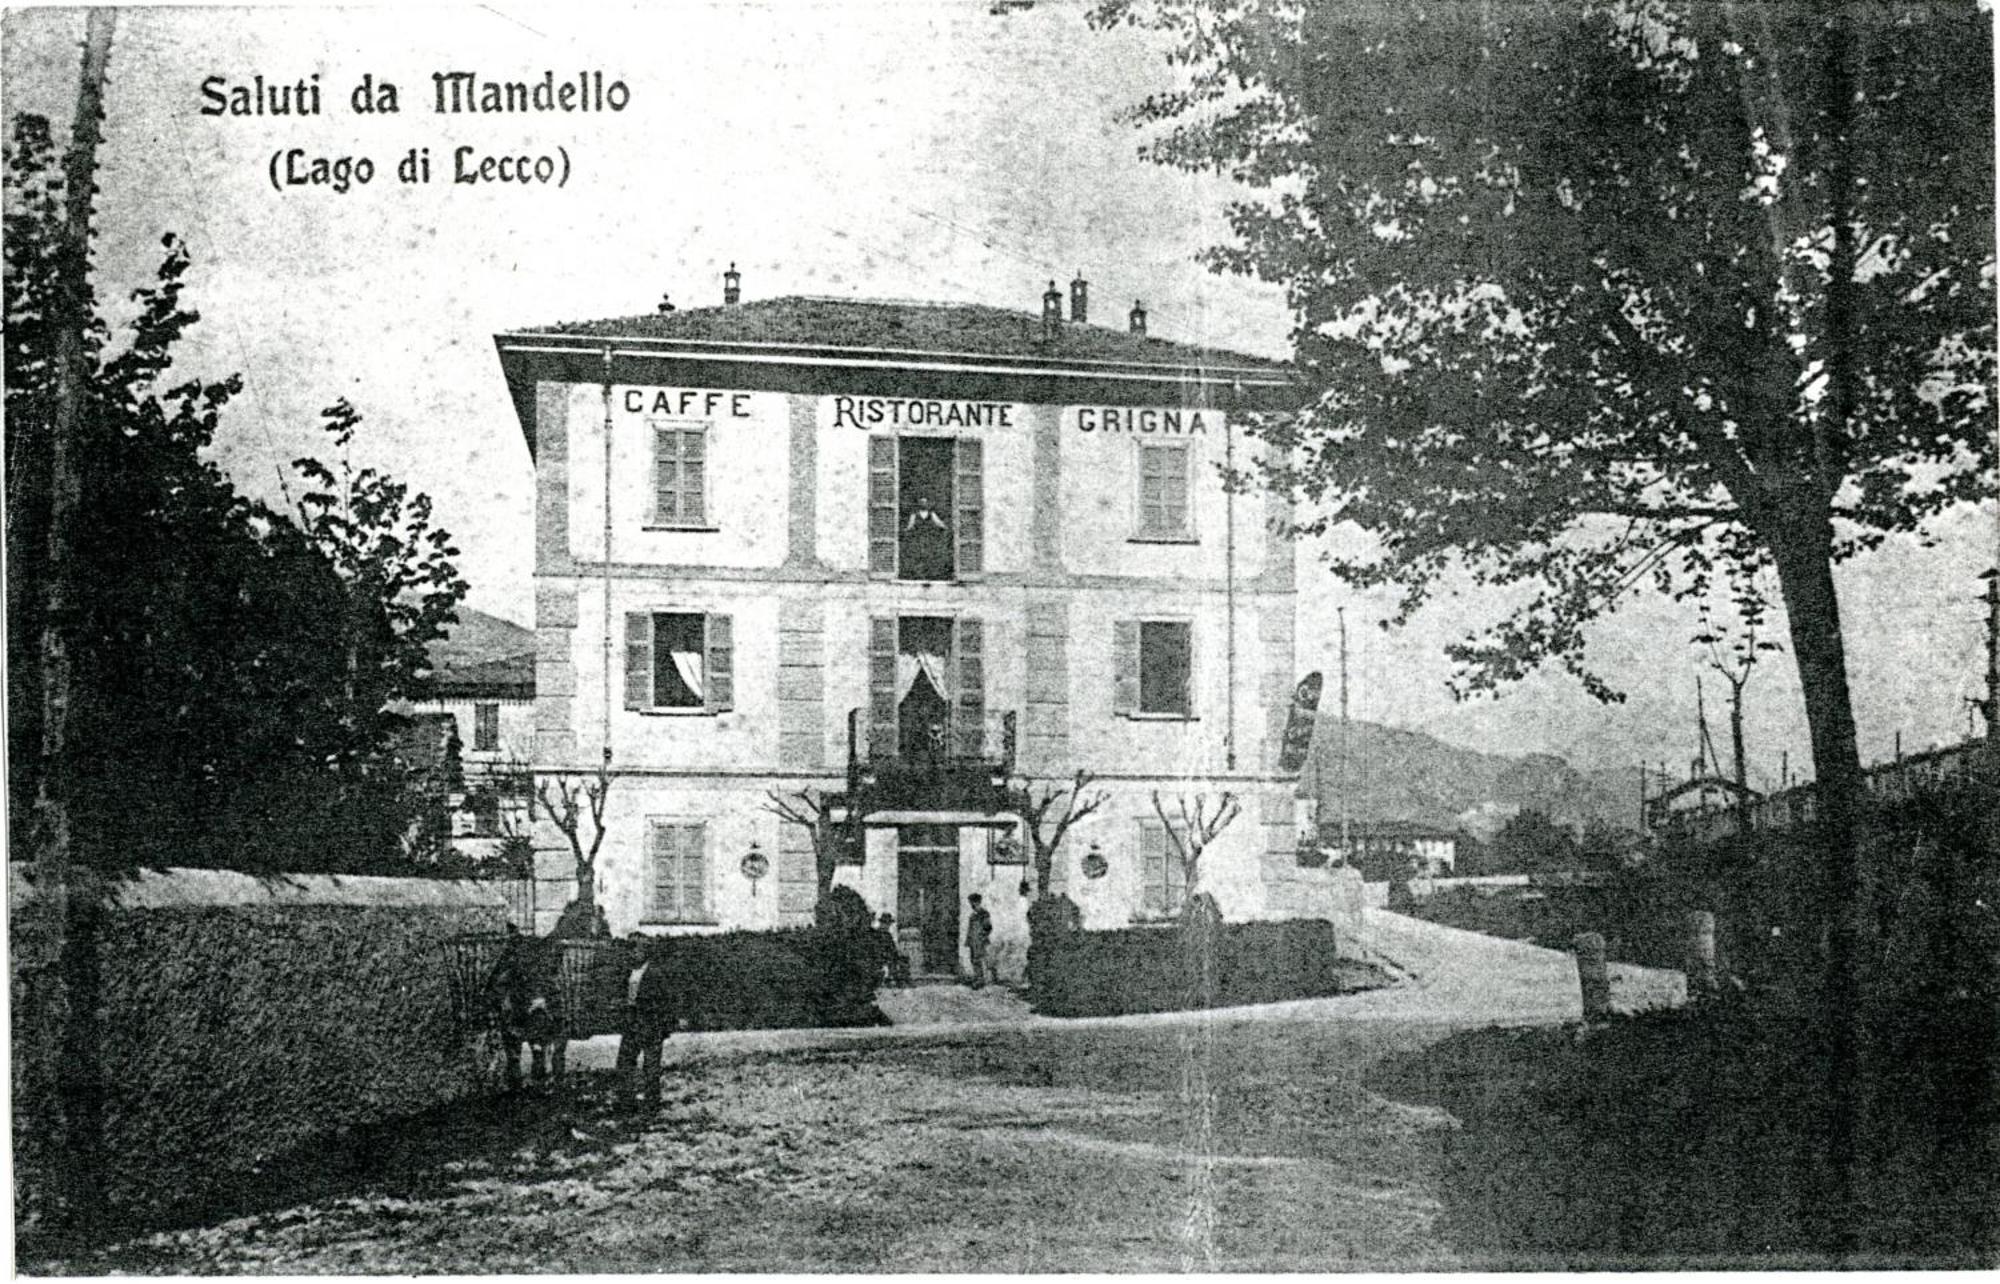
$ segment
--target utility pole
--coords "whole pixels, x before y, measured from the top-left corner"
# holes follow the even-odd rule
[[[86,336],[92,315],[89,273],[91,216],[103,113],[103,93],[115,21],[114,8],[91,8],[86,15],[86,33],[72,139],[64,161],[64,217],[56,251],[56,387],[50,435],[47,581],[43,587],[41,764],[32,818],[40,922],[38,959],[48,968],[31,1007],[43,1054],[53,1058],[55,1119],[49,1120],[52,1220],[72,1226],[93,1222],[101,1205],[102,1105],[94,1033],[93,999],[73,993],[73,985],[88,969],[89,933],[78,933],[89,892],[73,897],[75,791],[68,717],[78,698],[74,670],[74,535],[81,492],[79,435],[89,372]]]
[[[1350,840],[1351,811],[1349,785],[1350,722],[1349,717],[1349,680],[1347,636],[1343,606],[1337,610],[1340,647],[1341,764],[1340,779],[1341,814],[1341,845],[1344,860],[1353,863]]]

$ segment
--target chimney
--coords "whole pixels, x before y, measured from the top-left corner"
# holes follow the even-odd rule
[[[725,306],[736,306],[740,301],[741,295],[740,284],[741,278],[732,261],[723,276],[723,302]]]
[[[1087,322],[1088,284],[1079,271],[1070,284],[1071,315],[1070,319],[1073,323],[1082,324]]]
[[[1143,336],[1147,334],[1147,313],[1141,301],[1136,300],[1129,315],[1130,332],[1134,335]]]
[[[1047,290],[1043,296],[1042,325],[1044,341],[1054,341],[1060,334],[1062,322],[1062,295],[1054,280],[1050,280]]]

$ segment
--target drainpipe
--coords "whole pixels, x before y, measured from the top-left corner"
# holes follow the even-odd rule
[[[602,759],[607,765],[612,757],[613,633],[614,616],[611,602],[613,523],[611,502],[613,443],[612,349],[608,344],[603,351],[602,395],[604,406],[603,438],[602,543],[602,696],[601,737]]]
[[[1226,674],[1225,768],[1233,773],[1237,766],[1235,730],[1236,680],[1236,601],[1234,508],[1235,492],[1233,484],[1225,484],[1225,572]],[[1241,401],[1241,382],[1234,380],[1231,413],[1225,416],[1225,474],[1233,479],[1234,410]]]

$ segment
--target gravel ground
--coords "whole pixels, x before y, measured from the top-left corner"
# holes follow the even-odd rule
[[[1069,1022],[1039,1020],[889,1031],[676,1037],[663,1105],[641,1112],[618,1101],[610,1074],[584,1069],[560,1096],[464,1105],[384,1132],[340,1170],[323,1161],[272,1176],[251,1207],[215,1224],[143,1235],[61,1263],[21,1262],[24,1273],[465,1273],[705,1271],[1053,1271],[1450,1269],[1464,1264],[1436,1229],[1443,1142],[1456,1123],[1442,1108],[1397,1101],[1369,1087],[1370,1068],[1491,1020],[1544,1025],[1574,1014],[1574,977],[1546,950],[1437,935],[1382,917],[1376,944],[1410,979],[1401,989],[1224,1013]],[[1665,978],[1627,974],[1626,1000],[1645,1004],[1672,997]],[[590,1065],[603,1048],[581,1048],[575,1064]]]

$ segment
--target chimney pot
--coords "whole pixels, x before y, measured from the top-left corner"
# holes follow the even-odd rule
[[[1055,281],[1051,280],[1043,297],[1042,321],[1043,325],[1043,340],[1052,341],[1059,337],[1062,321],[1062,295]]]
[[[1071,312],[1071,321],[1080,324],[1087,323],[1088,284],[1079,271],[1070,284]]]
[[[732,261],[723,276],[724,287],[723,300],[725,306],[734,306],[739,304],[741,296],[740,285],[741,277]]]
[[[1135,335],[1144,336],[1147,332],[1147,313],[1141,301],[1136,300],[1129,315],[1130,332]]]

